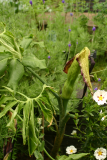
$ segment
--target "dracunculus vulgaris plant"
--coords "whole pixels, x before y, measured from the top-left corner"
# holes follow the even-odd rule
[[[86,47],[79,53],[68,62],[67,63],[63,71],[67,74],[67,79],[62,90],[62,94],[58,94],[51,86],[48,86],[34,70],[36,68],[45,69],[46,67],[45,60],[39,60],[36,56],[32,54],[28,54],[24,53],[29,46],[32,41],[32,37],[28,38],[22,40],[19,45],[12,34],[5,29],[0,35],[0,43],[2,47],[2,51],[0,54],[0,77],[4,77],[7,71],[9,74],[7,86],[3,86],[2,95],[0,101],[0,106],[2,109],[0,113],[0,118],[1,118],[8,113],[12,113],[11,114],[10,120],[7,125],[15,135],[16,131],[17,117],[22,123],[22,127],[21,131],[22,131],[23,144],[28,143],[28,149],[30,157],[36,151],[40,152],[44,150],[44,152],[48,155],[49,159],[55,159],[62,142],[65,130],[66,123],[71,116],[74,117],[76,116],[69,113],[67,113],[67,106],[68,102],[72,95],[74,85],[77,78],[81,71],[82,76],[84,81],[90,90],[93,95],[93,93],[89,73],[89,59],[91,60],[90,54],[90,50]],[[43,140],[41,141],[38,135],[35,131],[34,112],[34,108],[40,107],[45,119],[49,122],[49,126],[52,124],[54,117],[55,110],[52,105],[48,93],[50,92],[54,95],[58,102],[59,114],[59,126],[56,122],[56,132],[57,130],[56,136],[52,150],[50,154],[46,151]],[[27,97],[26,95],[22,93],[17,91],[18,84],[23,78],[24,72],[30,72],[43,83],[43,89],[41,93],[37,97],[31,98]],[[18,99],[16,95],[19,95],[24,98],[22,100]],[[21,110],[24,116],[20,116],[20,112]],[[9,151],[6,156],[6,158],[9,154]],[[4,52],[3,50],[4,46]]]

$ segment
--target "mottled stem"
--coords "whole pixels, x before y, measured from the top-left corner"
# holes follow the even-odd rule
[[[50,154],[52,156],[50,157],[56,158],[58,152],[62,142],[64,136],[66,125],[67,122],[69,118],[69,114],[66,114],[66,111],[68,100],[67,100],[60,98],[59,101],[60,114],[59,127],[55,138],[54,145]],[[50,160],[50,158],[47,159]]]

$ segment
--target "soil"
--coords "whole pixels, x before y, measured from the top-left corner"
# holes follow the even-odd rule
[[[95,26],[93,20],[94,16],[98,15],[97,14],[96,12],[96,14],[92,13],[73,13],[72,19],[71,22],[72,22],[72,24],[76,17],[77,18],[81,16],[81,15],[85,15],[89,20],[87,24],[87,26],[91,26],[91,27]],[[46,12],[43,16],[43,14],[39,14],[38,17],[39,21],[43,22],[44,19],[44,23],[47,24],[48,19],[49,21],[53,21],[54,23],[56,15],[54,12],[48,13],[50,12]],[[68,13],[60,13],[62,14],[60,15],[64,17],[65,15],[65,23],[70,23],[71,15],[70,17],[70,12],[66,12]]]

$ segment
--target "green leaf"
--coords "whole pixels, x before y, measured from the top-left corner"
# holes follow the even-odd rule
[[[53,120],[53,116],[52,111],[47,108],[46,108],[45,104],[38,99],[37,100],[35,99],[38,104],[40,107],[44,115],[44,116],[49,123],[50,123],[49,126],[51,125]]]
[[[43,86],[43,89],[40,97],[38,98],[40,99],[46,104],[47,108],[51,110],[54,114],[56,113],[52,103],[51,102],[49,98],[50,92],[51,94],[54,93],[56,94],[55,90],[50,86],[47,86],[45,83]],[[48,94],[48,92],[49,92],[49,93]]]
[[[36,136],[35,131],[34,118],[34,110],[33,101],[30,101],[31,105],[30,103],[31,106],[31,110],[29,123],[29,127],[28,140],[28,145],[29,155],[31,156],[34,152],[38,145],[38,138]]]
[[[4,116],[13,106],[17,104],[17,101],[12,101],[14,102],[10,102],[4,107],[6,108],[3,108],[2,112],[0,114],[0,118]]]
[[[44,149],[45,142],[43,140],[42,143],[39,145],[38,150],[40,152],[42,152]]]
[[[34,45],[38,45],[42,48],[45,47],[44,44],[44,42],[42,41],[40,42],[33,42],[31,46],[33,47]]]
[[[5,30],[4,31],[4,32],[0,34],[0,36],[4,41],[8,43],[13,47],[14,47],[14,39],[13,35],[9,32]]]
[[[16,90],[16,88],[18,84],[18,83],[24,74],[24,68],[22,64],[16,59],[12,59],[10,62],[9,70],[10,72],[10,78],[8,84],[9,87],[15,90]]]
[[[2,59],[4,60],[0,61],[0,76],[2,76],[3,75],[5,70],[7,66],[7,60],[9,59]]]
[[[3,41],[1,42],[4,42],[9,46],[12,48],[13,48],[13,50],[17,52],[19,56],[20,57],[21,57],[20,50],[20,49],[13,35],[11,35],[13,34],[9,32],[4,29],[4,32],[0,34],[1,41],[2,39]],[[7,48],[6,45],[5,47]],[[9,49],[9,48],[8,47],[8,49]]]
[[[2,104],[7,102],[9,100],[13,100],[15,98],[11,97],[3,96],[2,98],[1,96],[0,103],[0,108]]]
[[[0,38],[0,43],[4,46],[5,46],[6,49],[15,57],[21,59],[21,54],[18,52],[13,49],[15,48],[13,48],[7,44],[4,40]]]
[[[76,59],[78,62],[81,68],[81,73],[83,77],[84,82],[86,83],[92,94],[93,94],[93,91],[90,79],[89,70],[89,61],[90,51],[86,46],[81,52],[76,55]]]
[[[93,79],[94,77],[94,81],[97,82],[98,82],[97,74],[95,72]]]
[[[27,49],[32,41],[32,38],[28,38],[24,37],[20,44],[23,49]]]
[[[18,105],[12,114],[12,116],[9,123],[8,122],[7,127],[11,128],[15,133],[16,131],[15,124],[14,120],[18,112],[19,106],[20,105]]]
[[[8,52],[0,52],[0,61],[4,60],[2,59],[7,59],[12,58],[11,54]]]
[[[71,155],[67,158],[64,160],[76,160],[81,158],[87,155],[89,155],[89,153],[82,153],[78,154],[73,154]]]
[[[44,136],[44,134],[42,132],[39,137],[39,138],[43,138]]]
[[[81,67],[81,73],[83,77],[84,82],[86,83],[92,94],[93,94],[93,91],[92,86],[90,81],[89,70],[89,61],[90,51],[86,46],[83,50],[74,57],[68,62],[67,63],[64,69],[64,72],[69,74],[68,75],[68,76],[63,88],[62,93],[62,97],[65,99],[70,99],[71,95],[73,91],[74,84],[76,80],[79,73]]]
[[[30,67],[34,69],[37,68],[37,67],[41,69],[45,69],[46,67],[45,60],[40,60],[35,56],[32,54],[31,55],[27,55],[23,57],[22,62],[24,66]]]
[[[72,118],[76,118],[75,114],[70,114],[68,115]]]
[[[57,156],[57,160],[76,160],[81,158],[87,155],[89,155],[89,153],[81,153],[79,154],[75,154],[69,155],[69,157],[65,155],[58,157]]]
[[[64,160],[68,157],[65,155],[61,156],[57,156],[57,160]]]
[[[76,119],[75,122],[76,125],[78,125],[79,119]]]
[[[44,160],[43,157],[39,151],[35,150],[34,152],[34,156],[38,159],[36,160]]]
[[[64,82],[64,86],[62,90],[62,97],[65,99],[70,99],[71,95],[73,91],[74,85],[80,71],[80,68],[78,63],[75,58],[74,56],[72,63],[70,62],[71,67],[70,65],[69,67],[69,61],[67,65],[68,65],[67,69],[63,69],[67,71],[65,71],[67,74],[67,79],[65,83]]]
[[[12,55],[7,52],[0,52],[0,76],[2,76],[7,66],[8,59],[11,57],[11,56]]]
[[[8,52],[8,48],[7,50],[4,46],[0,46],[0,51],[1,53],[6,52]]]
[[[44,97],[43,94],[41,94],[43,95],[38,98],[45,104],[48,109],[52,111],[52,113],[55,113],[55,111],[52,105],[46,92],[45,93]]]
[[[23,123],[22,132],[23,142],[24,146],[26,143],[26,139],[28,135],[28,127],[30,112],[30,107],[31,109],[30,101],[27,101],[25,105],[23,107]]]

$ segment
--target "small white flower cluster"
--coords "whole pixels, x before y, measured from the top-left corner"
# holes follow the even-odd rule
[[[104,160],[107,156],[107,150],[106,149],[101,147],[102,148],[97,148],[94,153],[95,158],[98,160]]]
[[[106,99],[107,101],[107,92],[103,90],[98,90],[94,93],[93,98],[97,103],[98,105],[102,105],[107,104]]]
[[[53,10],[49,8],[51,7],[47,6],[46,9],[47,11],[51,13],[52,11]]]

